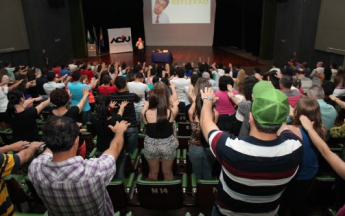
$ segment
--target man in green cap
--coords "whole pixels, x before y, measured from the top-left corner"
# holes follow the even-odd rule
[[[299,141],[298,137],[288,130],[283,131],[280,136],[277,136],[277,132],[285,121],[290,111],[287,96],[279,90],[274,89],[270,83],[262,81],[253,86],[253,102],[249,120],[250,124],[250,136],[238,137],[220,131],[212,119],[212,105],[216,100],[215,96],[212,90],[208,88],[201,90],[201,95],[203,99],[203,104],[200,122],[204,136],[210,145],[210,149],[222,167],[216,200],[212,215],[219,215],[274,216],[278,212],[281,196],[286,186],[297,172],[303,153],[302,145]]]

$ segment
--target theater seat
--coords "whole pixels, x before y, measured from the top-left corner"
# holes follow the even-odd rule
[[[191,178],[192,190],[193,194],[196,198],[197,207],[203,210],[212,210],[215,200],[215,196],[217,192],[217,188],[219,181],[217,180],[208,180],[196,179],[196,176],[192,173]]]
[[[144,147],[144,140],[146,135],[142,133],[139,133],[138,136],[138,151],[141,151]]]
[[[82,132],[81,135],[82,133],[82,138],[83,138],[86,144],[87,156],[87,158],[91,158],[95,157],[95,154],[97,150],[96,146],[94,142],[92,134],[89,132]]]
[[[113,179],[107,187],[106,187],[111,200],[114,208],[114,211],[125,211],[129,203],[133,196],[134,190],[133,191],[135,173],[131,173],[128,178],[124,179]]]
[[[181,149],[188,149],[188,142],[190,138],[190,136],[177,136],[177,137],[179,144],[178,148]]]
[[[17,208],[20,212],[22,211],[21,206],[22,203],[28,202],[31,209],[31,202],[33,201],[27,194],[27,190],[24,186],[23,188],[22,185],[25,186],[24,182],[25,176],[21,175],[13,174],[10,175],[5,177],[5,181],[8,191],[10,198],[12,202]]]
[[[333,204],[334,200],[334,191],[333,191],[335,184],[335,178],[330,176],[319,176],[314,179],[314,180],[310,188],[307,199],[309,205],[316,206],[318,206],[324,209],[325,209],[332,204]]]
[[[185,113],[178,113],[175,119],[175,121],[179,123],[180,122],[186,122],[186,117]]]
[[[332,209],[328,209],[324,212],[323,216],[336,216],[337,214],[338,213],[334,210]]]
[[[137,191],[140,204],[143,208],[158,210],[169,210],[178,209],[182,207],[184,203],[187,184],[187,175],[185,174],[183,175],[181,180],[165,181],[155,181],[143,180],[143,176],[144,175],[140,174],[137,179],[136,184]]]
[[[2,142],[2,145],[8,145],[13,143],[12,140],[12,131],[9,127],[9,129],[1,130],[0,132],[0,136],[2,140],[3,144]]]
[[[191,136],[191,131],[192,133],[191,127],[191,123],[189,122],[179,122],[178,125],[178,133],[177,131],[178,136]]]

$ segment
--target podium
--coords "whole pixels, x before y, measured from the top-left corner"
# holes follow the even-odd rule
[[[169,51],[165,50],[163,51],[159,50],[155,50],[153,52],[152,51],[151,62],[156,63],[167,63],[171,64],[172,60],[173,60],[172,53]]]
[[[88,51],[88,57],[96,57],[97,56],[96,45],[97,44],[89,44],[87,45]]]

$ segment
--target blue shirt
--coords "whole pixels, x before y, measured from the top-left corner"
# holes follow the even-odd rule
[[[306,131],[301,127],[300,128],[300,132],[301,130],[302,137],[303,155],[302,162],[298,171],[295,177],[296,180],[308,180],[313,179],[316,175],[318,171],[319,166],[318,162],[318,158],[317,151],[311,141]]]
[[[318,99],[317,101],[319,104],[321,112],[321,116],[323,125],[328,129],[326,130],[330,130],[331,126],[332,128],[334,124],[334,122],[337,116],[337,112],[333,106],[328,104],[322,99]]]
[[[76,106],[80,101],[83,97],[83,91],[84,87],[87,87],[90,91],[91,89],[91,87],[90,86],[86,84],[82,84],[81,82],[71,82],[73,83],[68,83],[67,87],[72,95],[71,104],[72,106]],[[82,112],[85,112],[90,110],[91,109],[89,103],[88,99],[87,99],[83,107]]]
[[[71,72],[71,71],[63,69],[60,71],[60,75],[63,76],[67,74],[68,76]]]

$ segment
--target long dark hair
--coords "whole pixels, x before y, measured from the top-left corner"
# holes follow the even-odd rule
[[[252,101],[252,91],[254,86],[258,81],[254,76],[251,76],[247,77],[244,81],[244,95],[247,101]]]
[[[7,110],[6,111],[9,117],[14,118],[14,116],[16,112],[15,105],[19,104],[22,98],[24,97],[23,92],[17,90],[13,90],[7,93],[8,101],[9,101],[7,106]]]
[[[102,130],[105,130],[107,127],[108,109],[108,106],[110,102],[110,98],[108,96],[104,95],[99,95],[98,100],[97,107],[96,105],[97,118],[99,122],[99,125]]]
[[[194,93],[196,96],[195,104],[196,103],[195,109],[193,115],[193,122],[197,116],[200,120],[201,111],[203,103],[201,96],[200,90],[204,90],[206,86],[207,87],[210,87],[210,83],[209,83],[208,79],[203,78],[199,78],[196,83],[195,85],[194,92]]]
[[[150,89],[149,101],[149,105],[148,109],[156,109],[157,111],[157,127],[158,131],[163,131],[165,128],[165,124],[169,121],[168,116],[169,103],[169,99],[167,97],[166,88],[160,84],[159,83],[161,82],[159,82],[155,84],[153,89],[151,91]]]

